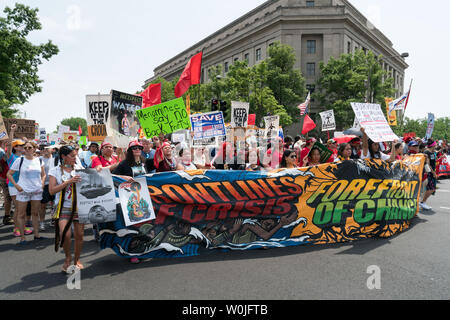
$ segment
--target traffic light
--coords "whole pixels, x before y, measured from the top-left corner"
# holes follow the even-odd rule
[[[227,118],[228,114],[227,103],[226,101],[222,101],[221,99],[220,104],[220,111],[222,111],[224,118]]]
[[[219,109],[219,100],[215,99],[212,99],[211,102],[211,111],[218,111]]]

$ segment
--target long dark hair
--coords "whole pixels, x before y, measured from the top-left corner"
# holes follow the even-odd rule
[[[134,155],[132,149],[133,148],[128,148],[127,151],[125,160],[130,167],[133,167],[138,165],[135,160]],[[142,155],[142,153],[141,152],[140,161],[142,164],[145,163],[145,159]]]
[[[350,145],[351,146],[349,143],[343,143],[339,145],[338,151],[338,155],[341,157],[343,157],[343,153],[346,147]]]
[[[381,153],[379,144],[374,142],[373,140],[369,139],[368,142],[368,148],[370,156],[373,159],[381,159]],[[372,147],[374,144],[378,144],[378,148],[379,148],[378,152],[374,152],[372,149]]]
[[[284,151],[282,159],[280,164],[280,168],[285,168],[287,167],[287,163],[286,158],[288,157],[293,153],[294,153],[296,154],[295,150],[292,149],[288,149]]]

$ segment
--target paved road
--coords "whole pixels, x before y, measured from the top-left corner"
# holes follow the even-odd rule
[[[67,277],[59,272],[65,256],[53,251],[52,238],[39,244],[32,244],[22,248],[16,245],[17,239],[12,236],[12,226],[0,226],[0,259],[1,263],[0,300],[9,299],[181,299],[295,300],[300,299],[450,299],[450,180],[445,180],[438,184],[440,190],[428,201],[434,211],[419,213],[409,230],[390,239],[371,239],[345,244],[308,246],[240,252],[228,252],[212,251],[207,256],[146,261],[138,265],[132,265],[109,250],[100,251],[93,238],[91,229],[86,229],[86,239],[82,260],[87,268],[81,272],[81,290],[69,290],[66,285]],[[381,273],[381,288],[369,290],[367,286],[368,266],[377,265]],[[43,236],[52,237],[52,232],[47,232]]]

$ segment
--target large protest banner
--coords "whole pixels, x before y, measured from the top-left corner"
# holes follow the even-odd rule
[[[428,113],[427,128],[425,137],[426,139],[430,139],[434,130],[435,117],[433,113]]]
[[[20,138],[20,139],[24,137],[28,139],[33,140],[36,138],[36,133],[35,122],[34,120],[18,119],[12,119],[4,118],[4,123],[9,137],[11,137],[10,132],[11,126],[16,123],[17,127],[17,128],[15,132],[14,138]]]
[[[369,138],[375,142],[390,142],[399,139],[392,130],[387,121],[383,113],[379,104],[359,103],[350,103],[355,113],[355,116],[361,127],[365,128],[365,131]]]
[[[225,126],[223,114],[220,110],[212,112],[201,114],[195,114],[190,117],[192,128],[194,134],[193,139],[196,140],[205,139],[214,137],[225,136],[227,132]]]
[[[111,100],[110,115],[108,116],[107,127],[107,134],[115,139],[115,145],[122,148],[126,148],[130,140],[138,138],[139,123],[136,112],[142,108],[142,97],[136,95],[120,92],[115,90],[111,90]]]
[[[422,172],[425,160],[424,155],[416,155],[391,164],[378,160],[353,160],[307,168],[281,169],[273,172],[204,170],[167,172],[147,175],[147,184],[157,219],[144,224],[127,227],[121,213],[117,213],[117,220],[113,223],[101,224],[101,248],[112,248],[117,254],[125,258],[136,257],[142,258],[175,257],[198,255],[210,249],[219,248],[238,250],[283,247],[296,245],[336,243],[378,237],[388,237],[408,229],[411,221],[418,211],[418,204],[422,180]],[[124,181],[115,177],[117,185]]]
[[[104,140],[107,135],[107,131],[106,126],[110,112],[111,99],[111,95],[104,95],[99,94],[95,95],[86,95],[86,99],[87,119],[88,137],[89,141],[95,141],[100,142]]]
[[[169,134],[182,129],[190,129],[191,127],[189,116],[184,103],[183,98],[179,98],[140,110],[136,114],[144,133],[147,138],[152,138],[153,136],[157,136],[162,132],[164,135]]]

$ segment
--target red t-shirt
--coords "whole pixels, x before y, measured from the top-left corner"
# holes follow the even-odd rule
[[[306,147],[302,149],[300,155],[300,159],[297,159],[300,167],[304,166],[303,165],[303,159],[307,156],[310,151],[310,149]]]
[[[113,156],[111,157],[111,161],[106,160],[103,156],[97,156],[99,157],[95,157],[92,161],[91,167],[94,168],[100,165],[103,167],[107,167],[115,164],[118,160],[117,158]]]

